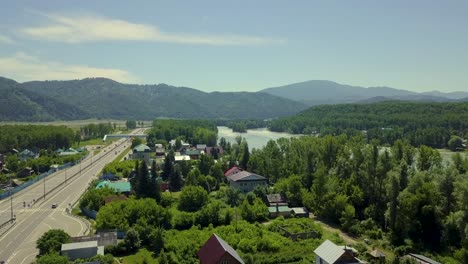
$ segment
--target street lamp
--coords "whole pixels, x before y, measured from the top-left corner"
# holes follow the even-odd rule
[[[46,193],[45,178],[44,176],[43,179],[43,189],[44,191],[43,198],[45,202]]]

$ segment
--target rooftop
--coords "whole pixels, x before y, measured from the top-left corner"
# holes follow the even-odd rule
[[[145,144],[142,144],[138,145],[133,148],[133,152],[149,152],[151,151],[149,147]]]
[[[232,181],[257,181],[268,180],[264,177],[250,172],[244,171],[243,171],[227,176],[228,179]]]
[[[101,181],[96,187],[96,189],[101,188],[108,187],[113,189],[117,192],[121,192],[122,193],[131,191],[131,186],[130,182],[124,181],[113,182],[107,181]]]
[[[67,250],[72,250],[77,249],[88,248],[97,247],[98,245],[98,243],[95,239],[94,241],[78,242],[63,244],[62,243],[61,249],[62,251]]]
[[[230,255],[240,263],[244,264],[244,261],[240,257],[236,251],[225,241],[215,234],[214,233],[200,249],[197,253],[200,260],[200,263],[205,264],[215,264],[226,252]]]

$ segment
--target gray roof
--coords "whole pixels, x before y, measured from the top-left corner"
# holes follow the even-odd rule
[[[264,181],[268,180],[264,177],[250,172],[244,171],[243,171],[227,176],[228,179],[232,181],[259,181],[264,180]]]
[[[221,238],[215,234],[213,234],[225,251],[227,252],[237,260],[241,263],[244,264],[244,262],[235,250],[225,241]]]
[[[72,243],[62,244],[61,249],[62,251],[67,250],[72,250],[76,249],[98,247],[98,242],[96,241],[88,241],[84,242],[78,242]]]
[[[149,152],[151,151],[149,147],[148,146],[144,144],[139,144],[141,145],[136,146],[133,148],[133,152]]]
[[[417,258],[415,259],[424,261],[424,263],[435,264],[441,264],[441,263],[431,259],[422,255],[411,253],[408,255],[413,258]]]
[[[330,240],[326,240],[313,252],[317,255],[322,259],[328,263],[332,264],[336,262],[345,252],[346,251],[342,248],[336,245],[332,242]]]

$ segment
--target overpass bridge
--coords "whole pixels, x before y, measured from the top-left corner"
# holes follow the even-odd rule
[[[107,135],[104,135],[103,140],[103,142],[105,142],[107,138],[133,138],[137,137],[142,139],[146,139],[147,135],[148,134],[111,134]]]

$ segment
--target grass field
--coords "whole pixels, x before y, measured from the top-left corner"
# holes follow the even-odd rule
[[[136,264],[141,264],[145,263],[152,264],[158,264],[158,261],[152,256],[152,252],[148,251],[148,250],[144,248],[142,249],[141,249],[135,254],[123,257],[122,256],[123,262],[121,263],[128,264],[126,263],[131,264],[129,263]]]

